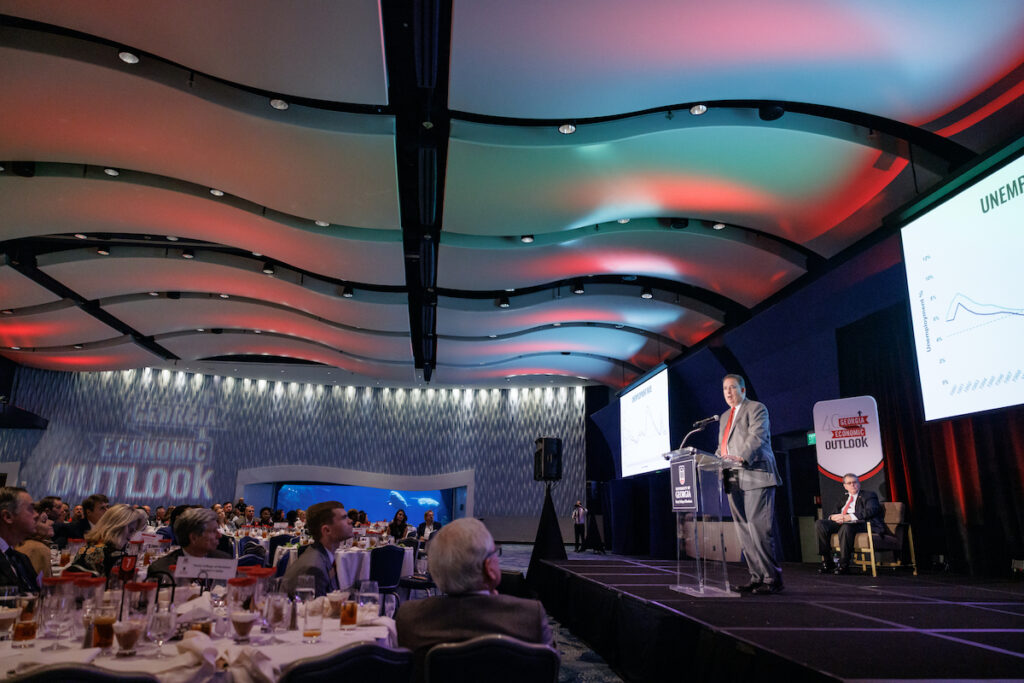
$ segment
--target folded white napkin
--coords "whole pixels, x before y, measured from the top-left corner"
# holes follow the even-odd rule
[[[276,679],[273,663],[269,657],[259,649],[250,645],[243,646],[228,646],[222,657],[222,661],[229,672],[233,683],[273,683]]]
[[[176,604],[175,609],[178,621],[183,622],[199,621],[211,618],[213,613],[209,593],[204,593],[197,598]],[[179,587],[176,596],[177,597],[185,587]]]
[[[388,640],[389,644],[393,645],[397,644],[397,636],[396,627],[394,619],[384,616],[378,616],[378,617],[368,620],[359,624],[360,627],[378,626],[385,626],[388,630]]]

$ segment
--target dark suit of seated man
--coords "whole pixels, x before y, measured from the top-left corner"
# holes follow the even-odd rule
[[[424,522],[419,524],[417,528],[417,536],[424,540],[429,539],[431,535],[435,533],[441,529],[442,525],[434,520],[434,514],[432,510],[429,510],[424,513]]]
[[[877,494],[871,491],[862,491],[859,479],[856,475],[849,473],[844,475],[843,485],[848,495],[844,501],[836,505],[827,519],[816,520],[816,531],[818,542],[818,552],[823,556],[823,563],[818,573],[845,574],[849,572],[849,566],[856,534],[866,531],[866,524],[870,522],[872,534],[880,535],[886,532],[882,520],[882,509]],[[840,558],[838,567],[833,563],[830,539],[833,533],[837,533],[840,547]]]
[[[398,645],[415,651],[417,680],[423,680],[423,664],[427,650],[440,643],[461,642],[480,635],[504,634],[524,641],[551,645],[552,634],[544,608],[538,601],[497,594],[496,589],[501,579],[500,563],[493,539],[483,523],[473,518],[464,518],[453,521],[438,531],[430,543],[429,566],[433,580],[446,595],[408,601],[402,604],[396,615]]]
[[[190,507],[176,517],[173,530],[176,538],[182,543],[182,547],[158,559],[151,564],[148,570],[150,576],[159,571],[171,572],[170,567],[176,565],[181,556],[185,555],[202,558],[231,559],[230,555],[218,549],[221,534],[220,533],[216,515],[211,509],[203,507]]]
[[[315,596],[322,596],[329,592],[349,586],[339,586],[337,572],[335,565],[335,553],[342,542],[353,536],[352,523],[341,503],[336,501],[330,501],[313,504],[307,511],[307,528],[314,541],[304,552],[288,565],[281,583],[282,591],[290,595],[294,594],[300,576],[313,576]]]

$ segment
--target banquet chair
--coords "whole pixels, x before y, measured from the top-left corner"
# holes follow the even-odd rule
[[[281,558],[275,568],[274,578],[279,578],[283,577],[287,569],[290,560],[291,554],[286,552],[282,554]]]
[[[265,563],[265,556],[261,553],[247,553],[242,555],[238,559],[238,566],[263,566]]]
[[[86,664],[54,664],[36,668],[19,675],[6,679],[11,683],[158,683],[158,677],[148,674],[128,672],[117,672]]]
[[[518,683],[522,681],[537,683],[557,681],[560,659],[558,652],[548,645],[526,642],[507,635],[494,634],[481,636],[459,643],[444,643],[434,646],[427,652],[425,660],[426,683],[476,683],[483,680],[489,683]]]
[[[390,649],[373,643],[354,643],[333,651],[327,654],[295,661],[283,670],[278,683],[336,683],[340,680],[365,681],[375,683],[408,683],[411,678],[413,663],[411,651],[403,648]]]
[[[232,557],[237,557],[237,547],[235,539],[232,537],[222,534],[219,540],[217,549],[228,554]]]
[[[268,567],[272,564],[276,555],[276,551],[280,546],[298,542],[298,536],[294,536],[287,534],[280,534],[275,536],[270,537],[268,542],[267,559]]]
[[[885,501],[881,503],[883,508],[883,520],[887,533],[881,535],[869,533],[866,531],[855,534],[852,562],[860,567],[866,573],[869,566],[873,577],[877,576],[877,567],[899,568],[908,566],[913,570],[913,575],[917,576],[916,558],[911,527],[907,515],[906,503]],[[830,540],[832,547],[839,551],[838,534],[833,533]],[[904,561],[905,553],[908,557],[908,561]]]

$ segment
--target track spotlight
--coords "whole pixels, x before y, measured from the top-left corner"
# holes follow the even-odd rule
[[[289,109],[289,103],[283,99],[275,98],[271,99],[269,103],[271,107],[277,110],[283,111]]]
[[[269,275],[275,275],[275,269],[274,265],[270,262],[265,262],[262,268],[262,273]]]
[[[785,112],[784,108],[779,105],[764,105],[759,108],[758,113],[760,119],[764,121],[773,121],[782,117]]]
[[[101,247],[97,248],[96,253],[103,256],[108,256],[110,253],[109,249],[108,249],[104,247]]]
[[[194,259],[195,255],[193,249],[184,249],[181,254],[182,258],[187,259]]]
[[[497,306],[500,308],[510,308],[510,301],[508,297],[500,297],[497,301]]]
[[[558,132],[565,135],[573,134],[576,130],[576,126],[571,123],[565,123],[558,126]]]
[[[345,298],[351,298],[355,295],[352,287],[348,285],[344,285],[342,289],[341,295]]]
[[[698,116],[706,113],[708,108],[705,104],[699,103],[691,106],[689,110],[691,115]]]
[[[653,299],[653,290],[649,287],[643,287],[641,291],[641,299]]]
[[[580,282],[575,282],[572,286],[572,292],[577,295],[582,295],[584,292],[584,285]]]
[[[120,60],[127,64],[133,65],[139,63],[139,57],[135,54],[126,50],[118,52],[118,56]]]
[[[523,235],[520,237],[520,241],[525,244],[528,244],[533,243],[535,239],[533,235]]]

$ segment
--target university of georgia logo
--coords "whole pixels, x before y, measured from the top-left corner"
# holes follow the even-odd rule
[[[681,466],[678,469],[678,473],[679,485],[686,485],[686,468]]]

